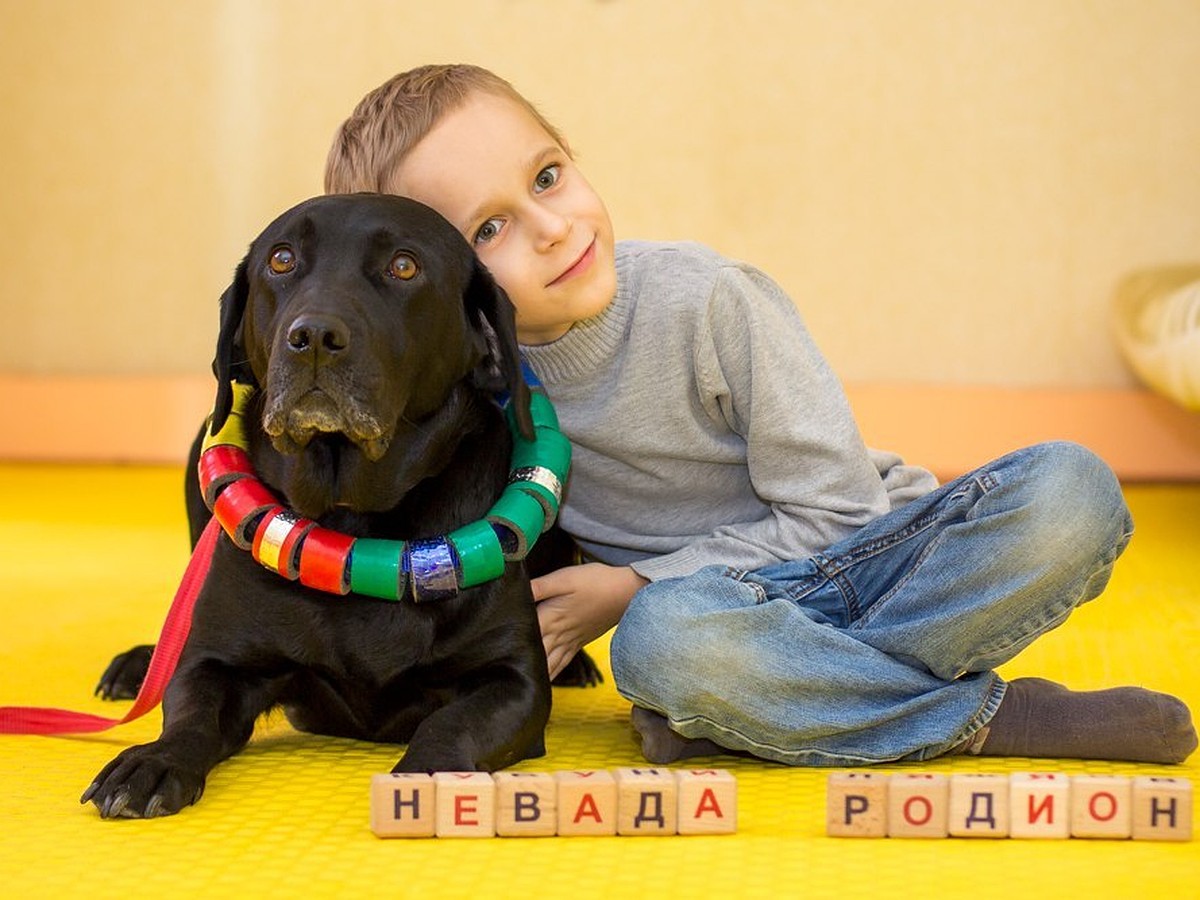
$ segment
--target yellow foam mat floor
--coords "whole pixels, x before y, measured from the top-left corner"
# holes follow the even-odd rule
[[[280,719],[263,722],[247,750],[212,773],[202,803],[168,819],[105,821],[76,799],[102,765],[123,747],[157,736],[158,712],[102,735],[67,738],[0,736],[0,895],[9,897],[128,896],[284,897],[365,896],[505,898],[560,894],[589,897],[1060,897],[1200,897],[1200,840],[1185,844],[1086,841],[862,840],[826,838],[824,832],[825,772],[731,759],[703,761],[732,769],[739,779],[739,829],[736,835],[659,838],[595,838],[379,840],[368,829],[369,776],[387,771],[398,757],[397,748],[297,734]],[[92,699],[90,690],[114,651],[154,639],[187,557],[178,468],[75,467],[0,464],[0,704],[60,706],[111,715],[128,707]],[[1140,530],[1106,594],[1005,668],[1004,675],[1040,674],[1085,689],[1130,682],[1175,692],[1200,712],[1200,486],[1131,486],[1127,492]],[[640,764],[628,723],[628,707],[609,682],[597,690],[557,689],[546,758],[519,766],[527,771]],[[1200,783],[1199,753],[1182,768],[1040,760],[949,760],[908,768],[943,772],[1053,770],[1071,773],[1174,773]],[[603,640],[594,649],[599,660],[607,657]]]

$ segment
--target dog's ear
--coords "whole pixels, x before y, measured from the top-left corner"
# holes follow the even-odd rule
[[[256,383],[249,366],[243,340],[242,324],[249,293],[247,256],[237,267],[232,281],[220,299],[220,324],[215,356],[213,362],[213,372],[217,382],[217,390],[210,428],[215,434],[224,424],[232,408],[233,394],[231,383],[235,381],[252,384]]]
[[[528,440],[534,439],[534,429],[530,409],[530,391],[523,377],[515,323],[515,313],[510,300],[483,265],[476,259],[464,299],[468,316],[484,346],[484,357],[473,372],[473,382],[477,387],[494,392],[507,390],[520,433]]]

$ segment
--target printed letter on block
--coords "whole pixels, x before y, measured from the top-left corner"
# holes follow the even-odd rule
[[[557,825],[557,787],[553,774],[547,773],[515,772],[506,771],[494,773],[496,788],[496,833],[500,836],[524,837],[555,836]]]
[[[1061,773],[1018,773],[1011,776],[1010,809],[1010,833],[1012,838],[1038,838],[1065,839],[1070,837],[1070,806],[1071,784],[1069,776]]]
[[[440,772],[433,775],[436,788],[437,807],[435,832],[438,837],[493,837],[495,833],[495,797],[496,785],[491,774],[483,772]]]
[[[1007,837],[1009,832],[1009,779],[1002,775],[976,774],[953,774],[950,779],[950,811],[949,834],[958,837],[973,837],[1000,838]]]
[[[1192,836],[1192,806],[1193,802],[1191,782],[1185,778],[1139,776],[1134,779],[1132,788],[1133,800],[1132,835],[1135,840],[1190,841]]]
[[[557,783],[558,835],[563,836],[594,835],[615,835],[617,827],[617,787],[612,774],[606,770],[586,770],[582,771],[558,771],[553,775]]]
[[[831,836],[854,837],[884,837],[887,833],[887,799],[889,775],[873,773],[836,773],[829,776],[827,787],[827,804],[826,833]]]
[[[721,769],[693,769],[675,771],[678,791],[678,833],[682,835],[732,833],[737,831],[737,781],[729,771]]]
[[[666,769],[648,768],[617,768],[614,773],[617,786],[618,800],[617,834],[632,836],[658,836],[675,834],[677,828],[678,788],[672,771]]]
[[[1131,782],[1129,778],[1117,776],[1084,776],[1072,778],[1072,801],[1071,834],[1077,838],[1095,838],[1124,839],[1131,837]]]
[[[948,833],[949,791],[949,780],[946,775],[927,773],[904,773],[892,775],[889,786],[887,819],[888,835],[892,837],[917,838],[945,838]]]
[[[432,837],[435,832],[435,785],[432,777],[426,774],[406,773],[374,774],[371,781],[370,827],[373,833],[380,837]]]

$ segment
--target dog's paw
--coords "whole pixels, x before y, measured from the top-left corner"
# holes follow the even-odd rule
[[[107,700],[123,700],[136,698],[147,673],[154,649],[154,645],[139,645],[115,657],[102,675],[94,691],[95,695]]]
[[[102,770],[81,797],[81,803],[93,802],[103,818],[150,818],[175,814],[185,807],[198,801],[204,789],[205,774],[190,770],[174,761],[168,753],[156,743],[130,748],[119,755]]]
[[[556,687],[595,687],[604,681],[603,674],[593,659],[584,651],[579,651],[567,664],[552,681],[552,685]]]

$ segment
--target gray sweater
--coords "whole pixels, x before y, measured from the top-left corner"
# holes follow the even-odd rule
[[[864,446],[841,386],[818,351],[792,301],[764,273],[693,243],[624,242],[616,246],[617,295],[604,313],[576,324],[556,342],[521,348],[556,406],[560,421],[574,448],[573,462],[560,522],[590,556],[612,565],[629,565],[650,580],[688,574],[711,563],[749,570],[818,553],[876,517],[935,487],[932,474]]]

